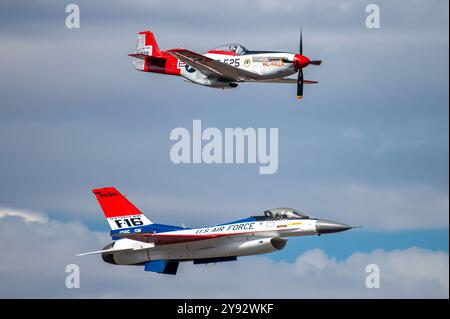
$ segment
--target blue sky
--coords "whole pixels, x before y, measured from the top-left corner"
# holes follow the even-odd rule
[[[276,260],[282,260],[293,261],[299,255],[311,249],[317,248],[321,249],[329,255],[335,257],[339,260],[345,259],[356,251],[361,252],[369,252],[381,248],[386,250],[401,249],[405,249],[411,247],[415,247],[448,252],[448,230],[442,230],[424,231],[420,230],[412,231],[390,232],[373,232],[361,230],[354,230],[356,231],[344,233],[338,236],[322,236],[318,238],[310,237],[291,239],[288,246],[282,251],[271,256]]]
[[[391,260],[398,249],[401,259],[430,257],[429,267],[441,265],[443,256],[448,258],[448,178],[449,174],[448,107],[448,1],[377,1],[381,11],[381,29],[371,31],[365,27],[365,7],[370,1],[240,1],[235,3],[194,1],[188,7],[178,1],[134,1],[126,4],[119,1],[77,1],[81,11],[81,29],[70,30],[65,27],[65,3],[40,0],[32,3],[19,1],[0,3],[0,209],[0,223],[5,227],[26,227],[1,216],[25,212],[19,216],[45,216],[37,221],[22,217],[22,223],[44,223],[48,229],[36,234],[36,241],[46,243],[42,252],[67,264],[72,257],[51,255],[53,244],[38,235],[47,232],[49,237],[61,242],[61,250],[73,253],[98,249],[109,242],[107,225],[90,190],[95,187],[115,186],[153,221],[169,224],[195,226],[216,224],[256,214],[270,208],[283,206],[294,207],[314,216],[365,227],[337,235],[291,239],[284,251],[264,257],[263,267],[276,267],[287,260],[289,267],[297,267],[303,256],[325,260],[330,267],[329,282],[335,282],[337,268],[354,266],[352,256],[362,253],[369,259]],[[201,53],[222,43],[239,42],[254,50],[297,51],[299,27],[303,27],[304,51],[310,58],[325,60],[321,67],[309,66],[304,77],[321,83],[305,87],[305,98],[300,102],[295,99],[295,88],[289,85],[243,84],[236,89],[223,91],[188,84],[178,78],[135,72],[127,55],[134,50],[137,31],[153,30],[161,50],[181,46]],[[201,119],[203,127],[279,128],[279,169],[275,175],[258,175],[258,165],[175,165],[170,160],[170,131],[177,127],[191,128],[194,119]],[[416,286],[434,296],[448,295],[448,283],[443,289],[418,281]],[[25,292],[18,286],[10,296],[32,295],[39,281],[30,275],[30,285]],[[22,259],[18,255],[15,263],[0,267],[0,279],[6,278]],[[55,223],[74,235],[64,241],[53,228]],[[104,270],[98,259],[84,261],[86,269]],[[110,293],[92,288],[79,296],[104,296]],[[416,296],[409,285],[396,297]],[[56,288],[45,292],[44,296],[66,295]],[[347,296],[358,295],[360,291],[349,289]],[[392,296],[387,288],[377,296]],[[219,267],[217,271],[226,277],[228,270]],[[191,288],[193,297],[203,287]],[[392,289],[401,286],[399,282],[392,282]],[[28,250],[25,242],[17,250]],[[343,262],[335,266],[333,258]]]

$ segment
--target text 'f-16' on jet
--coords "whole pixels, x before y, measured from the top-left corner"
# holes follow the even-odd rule
[[[327,234],[344,231],[354,227],[344,224],[310,217],[296,210],[289,208],[279,208],[268,210],[260,215],[204,228],[190,228],[158,224],[151,221],[119,192],[113,187],[108,187],[93,190],[111,228],[111,235],[114,242],[108,245],[101,250],[77,255],[78,256],[100,254],[105,262],[117,265],[143,265],[146,271],[175,275],[180,262],[193,261],[194,264],[201,264],[231,261],[235,261],[240,256],[256,255],[268,253],[283,249],[287,241],[286,237]]]
[[[201,54],[182,48],[177,48],[164,51],[160,50],[152,32],[148,31],[138,32],[138,40],[135,52],[128,55],[132,57],[134,68],[140,71],[182,76],[188,82],[216,88],[229,89],[237,87],[239,82],[268,83],[292,83],[297,84],[297,98],[303,98],[303,83],[313,84],[318,82],[303,79],[303,69],[310,65],[319,65],[323,62],[319,60],[311,60],[303,54],[302,34],[300,31],[299,53],[272,51],[252,51],[239,44],[226,44]],[[287,77],[296,73],[298,78],[289,78]]]

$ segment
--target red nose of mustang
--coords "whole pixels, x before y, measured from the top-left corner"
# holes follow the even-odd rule
[[[295,54],[294,59],[293,58],[294,65],[296,69],[300,69],[305,67],[309,65],[310,63],[310,59],[307,57],[300,54]]]

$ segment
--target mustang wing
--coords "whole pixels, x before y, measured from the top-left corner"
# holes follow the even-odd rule
[[[279,78],[277,79],[259,80],[256,82],[261,83],[286,83],[295,84],[297,83],[297,79],[291,78]],[[318,81],[306,80],[304,80],[304,83],[307,84],[314,84],[318,83]]]
[[[253,81],[259,78],[258,74],[240,69],[221,62],[191,51],[184,49],[172,49],[172,50],[165,51],[170,54],[176,58],[197,69],[202,73],[209,77],[213,77],[220,80],[233,81]]]

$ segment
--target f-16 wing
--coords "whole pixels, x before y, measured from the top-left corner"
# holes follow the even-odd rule
[[[102,250],[89,252],[76,254],[75,256],[83,256],[96,254],[109,253],[119,252],[132,251],[135,249],[131,248],[127,248],[119,249],[109,248],[111,249],[106,249]]]
[[[75,256],[82,256],[98,254],[109,253],[124,252],[128,252],[142,250],[153,248],[156,245],[153,243],[147,243],[149,244],[144,244],[134,245],[134,247],[118,248],[114,248],[113,246],[109,248],[105,247],[106,248],[102,250],[89,252],[76,254]]]
[[[197,69],[202,73],[209,77],[216,78],[220,80],[231,81],[254,81],[258,79],[259,75],[255,73],[240,69],[210,58],[194,52],[184,49],[172,49],[172,50],[165,51],[176,58]]]
[[[114,235],[114,237],[121,238],[126,238],[143,242],[148,243],[153,243],[156,245],[162,245],[180,243],[196,241],[200,240],[216,238],[225,236],[222,234],[210,234],[206,235],[184,234],[159,234],[143,233],[141,234],[126,234]]]
[[[161,245],[191,242],[225,237],[238,236],[242,235],[247,233],[238,233],[219,233],[211,234],[213,233],[205,234],[180,234],[160,233],[162,234],[154,233],[145,233],[123,234],[114,234],[113,239],[126,238],[147,243],[153,243],[156,245]],[[260,236],[264,237],[271,236],[266,234],[260,234]]]
[[[76,254],[76,256],[83,256],[97,254],[107,253],[124,252],[134,251],[144,249],[148,249],[153,247],[151,246],[145,246],[147,247],[133,248],[123,248],[115,249],[117,248],[112,248],[96,251],[89,252]]]

